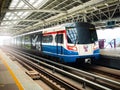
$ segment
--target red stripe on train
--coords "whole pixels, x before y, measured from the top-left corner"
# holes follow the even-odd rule
[[[54,34],[62,34],[66,32],[66,30],[60,30],[62,31],[58,31],[45,33],[44,32],[43,36]]]

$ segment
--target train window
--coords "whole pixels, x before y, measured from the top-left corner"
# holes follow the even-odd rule
[[[76,23],[74,28],[74,26],[66,27],[67,35],[67,37],[68,43],[77,44],[84,44],[95,43],[93,42],[97,41],[97,36],[95,28],[95,26],[91,24],[87,23],[77,23]]]
[[[55,38],[55,42],[58,43],[63,43],[63,34],[57,34]]]
[[[54,40],[53,39],[52,35],[47,35],[49,36],[43,36],[42,38],[42,42],[45,43],[50,43]]]
[[[77,32],[76,28],[72,27],[68,27],[66,28],[67,30],[67,35],[68,43],[74,43],[75,45],[77,38]]]
[[[96,41],[98,41],[96,30],[90,30],[91,42],[94,43]]]
[[[16,44],[17,46],[21,46],[21,39],[22,38],[18,37],[16,39]]]
[[[22,38],[22,42],[21,43],[23,48],[24,46],[24,36],[20,37]]]
[[[28,49],[32,48],[31,47],[30,35],[26,35],[24,38],[24,47]]]
[[[87,23],[77,23],[76,26],[78,36],[77,41],[79,44],[88,44],[93,43],[97,40],[97,36],[95,28],[95,26],[91,24]]]

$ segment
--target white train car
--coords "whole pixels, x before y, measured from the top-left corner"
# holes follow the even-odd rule
[[[76,62],[76,60],[79,60],[90,61],[90,60],[99,58],[100,53],[99,51],[98,40],[95,27],[94,25],[89,23],[83,22],[77,22],[73,23],[69,23],[58,25],[54,27],[49,28],[36,31],[28,33],[15,37],[16,44],[21,47],[23,48],[23,47],[27,49],[34,50],[41,52],[49,56],[58,57],[60,61],[65,62]]]

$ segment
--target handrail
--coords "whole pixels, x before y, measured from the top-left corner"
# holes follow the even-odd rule
[[[113,39],[109,42],[108,43],[105,47],[105,48],[109,45],[110,45],[112,49],[114,45],[114,48],[116,48],[116,39]],[[113,43],[115,44],[112,44]],[[112,47],[112,45],[113,45],[113,46]]]

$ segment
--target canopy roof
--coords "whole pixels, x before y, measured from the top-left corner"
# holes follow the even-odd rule
[[[1,35],[5,34],[14,35],[18,35],[27,32],[38,30],[44,28],[50,27],[54,25],[63,23],[68,22],[74,22],[78,21],[85,22],[90,22],[96,25],[96,28],[105,28],[108,21],[115,21],[115,27],[119,27],[120,25],[120,0],[0,0],[1,17],[0,22],[0,33]]]

